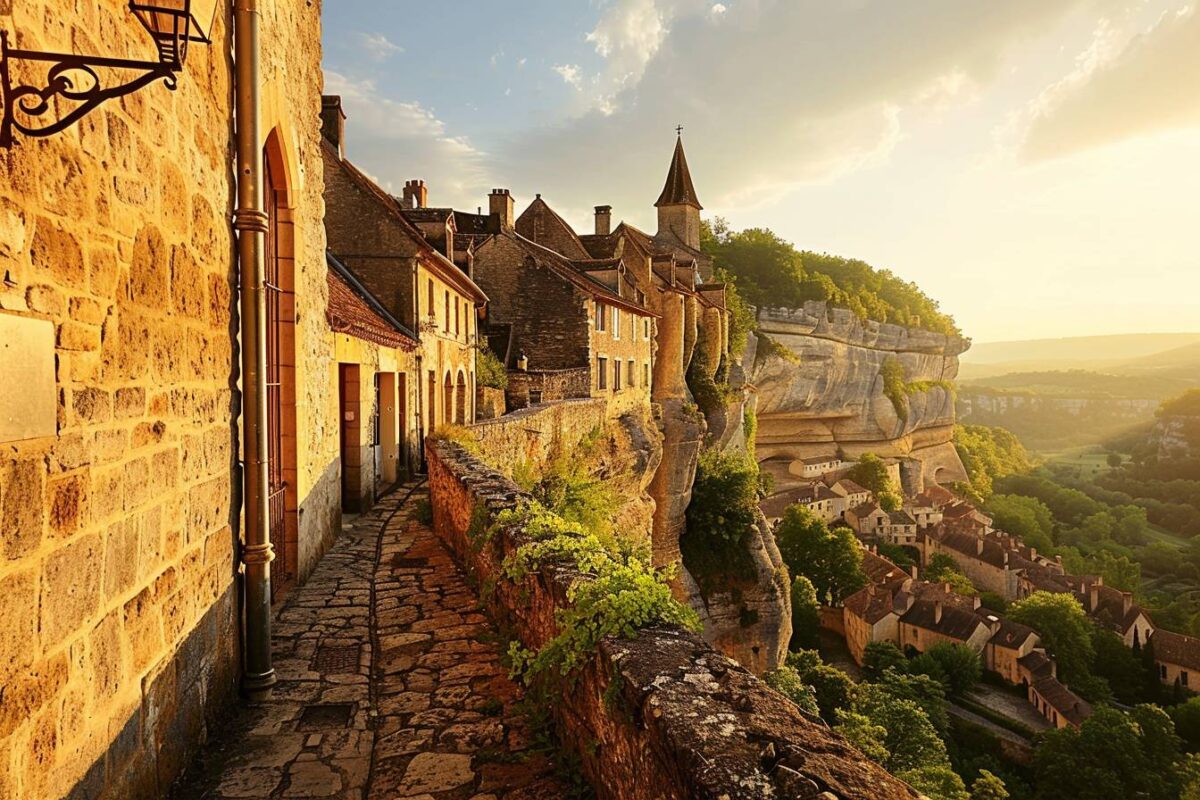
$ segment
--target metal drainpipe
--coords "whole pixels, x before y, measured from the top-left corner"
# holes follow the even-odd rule
[[[259,14],[257,0],[234,0],[234,28],[237,173],[237,204],[233,223],[238,235],[242,364],[242,400],[245,495],[244,543],[241,549],[244,578],[244,653],[242,691],[252,700],[266,699],[277,680],[272,664],[270,563],[274,556],[269,534],[269,511],[266,499],[268,479],[267,451],[266,364],[265,243],[269,220],[263,209],[263,180],[259,88]]]

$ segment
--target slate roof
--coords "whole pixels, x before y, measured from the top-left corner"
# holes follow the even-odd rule
[[[999,626],[988,642],[994,645],[1014,650],[1018,649],[1027,641],[1030,636],[1038,636],[1037,632],[1030,627],[1003,617],[998,617]]]
[[[904,586],[910,579],[901,575],[886,583],[879,585],[871,584],[846,598],[843,605],[851,613],[872,625],[893,613],[899,613],[905,600]]]
[[[979,616],[970,611],[943,603],[941,619],[937,620],[936,609],[937,601],[932,599],[918,598],[910,609],[901,616],[901,621],[912,626],[932,631],[961,642],[967,641],[984,622]]]
[[[870,550],[864,550],[861,565],[863,571],[872,583],[883,583],[901,576],[909,576],[908,572],[881,555]]]
[[[327,306],[327,319],[333,331],[346,334],[377,344],[410,352],[416,349],[418,343],[415,334],[402,324],[376,300],[345,266],[340,263],[331,253],[327,253],[327,280],[329,291]]]
[[[655,206],[659,207],[671,205],[690,205],[699,210],[703,208],[699,203],[687,163],[682,142],[681,135],[677,141],[665,185]]]
[[[836,491],[840,488],[846,495],[859,494],[870,494],[870,490],[866,489],[855,482],[847,478],[843,478],[835,483],[832,488]]]
[[[888,512],[890,523],[896,525],[915,525],[916,521],[906,512],[902,510],[899,510]]]
[[[519,234],[531,241],[548,248],[569,259],[588,259],[592,257],[572,227],[543,200],[539,194],[535,199],[516,220],[514,226]]]
[[[1035,650],[1019,658],[1017,664],[1029,671],[1034,678],[1052,676],[1054,672],[1054,663],[1044,650]]]
[[[1034,682],[1033,689],[1061,716],[1078,727],[1092,712],[1090,704],[1078,696],[1056,678],[1052,677],[1043,677]]]
[[[1200,639],[1175,633],[1162,629],[1158,629],[1150,636],[1150,644],[1155,660],[1195,671],[1200,671]]]

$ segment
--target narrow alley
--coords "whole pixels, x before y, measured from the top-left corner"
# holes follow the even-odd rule
[[[550,758],[539,750],[522,705],[522,690],[509,679],[501,660],[504,643],[483,615],[472,589],[432,529],[417,520],[426,489],[416,483],[402,486],[379,501],[372,511],[350,522],[309,581],[286,600],[273,631],[279,684],[266,704],[239,708],[223,730],[210,734],[210,743],[171,792],[174,800],[218,800],[284,798],[491,800],[534,800],[564,795]]]

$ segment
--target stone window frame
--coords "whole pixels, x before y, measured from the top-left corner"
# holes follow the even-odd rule
[[[647,360],[647,362],[643,362],[643,382],[644,386],[649,387],[651,384],[650,363]]]
[[[613,359],[613,371],[612,392],[617,393],[623,391],[622,372],[622,365],[620,357]]]
[[[651,320],[648,316],[643,319],[644,335],[644,339],[649,342],[651,338]]]
[[[444,307],[445,315],[443,329],[444,333],[448,336],[450,332],[450,293],[448,289],[444,293]]]
[[[607,329],[606,305],[597,300],[594,304],[595,306],[595,318],[594,325],[597,332],[605,332]]]
[[[626,382],[629,388],[634,388],[636,384],[635,360],[631,358],[626,361]]]
[[[614,340],[621,340],[620,329],[620,308],[616,306],[612,306],[612,335]]]
[[[599,354],[596,356],[597,364],[596,372],[597,374],[597,383],[596,387],[598,391],[608,391],[607,371],[608,365],[608,359],[605,355]]]

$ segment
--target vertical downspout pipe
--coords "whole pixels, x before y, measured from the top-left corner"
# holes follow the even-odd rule
[[[234,0],[234,36],[237,173],[237,205],[233,222],[238,238],[241,331],[245,522],[241,559],[243,564],[244,624],[243,692],[250,700],[265,700],[277,680],[272,663],[270,563],[274,556],[269,533],[267,441],[266,358],[265,239],[269,220],[263,208],[263,178],[259,86],[259,19],[258,0]]]

